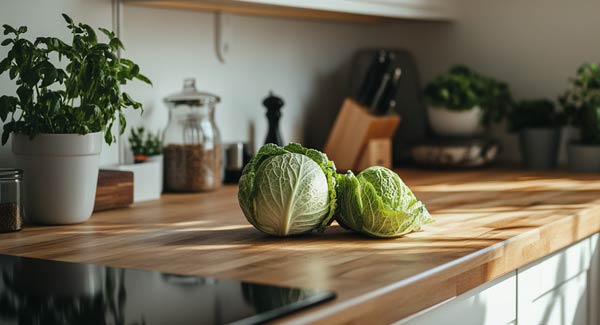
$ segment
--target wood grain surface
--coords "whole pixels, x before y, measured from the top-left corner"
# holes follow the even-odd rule
[[[182,195],[164,195],[162,200],[134,205],[128,209],[107,211],[94,214],[90,221],[79,225],[44,227],[27,227],[20,232],[0,234],[0,253],[67,261],[88,262],[113,266],[155,270],[185,274],[239,279],[271,284],[332,289],[338,293],[338,299],[283,319],[298,323],[389,323],[453,297],[600,231],[600,175],[573,175],[558,173],[537,173],[505,170],[483,169],[474,171],[451,171],[398,170],[400,175],[426,205],[438,222],[425,226],[423,231],[392,240],[369,239],[342,229],[335,224],[324,233],[281,239],[262,235],[247,223],[237,203],[237,186],[227,186],[213,193]]]
[[[98,176],[98,180],[94,208],[94,212],[127,207],[133,203],[134,197],[134,180],[133,172],[129,171],[109,170],[104,170],[100,169]]]

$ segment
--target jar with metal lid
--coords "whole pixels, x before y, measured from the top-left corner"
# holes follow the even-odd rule
[[[11,232],[21,230],[23,222],[23,204],[22,187],[23,171],[18,169],[10,169],[0,168],[0,232]]]
[[[204,92],[200,92],[195,88],[195,79],[185,79],[183,91],[166,97],[164,101],[169,106],[169,122],[163,133],[164,185],[166,191],[179,192],[190,192],[209,191],[219,188],[222,183],[222,165],[220,132],[215,122],[215,106],[221,100],[218,96]]]

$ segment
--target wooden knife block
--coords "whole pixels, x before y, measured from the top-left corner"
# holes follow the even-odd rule
[[[374,116],[365,108],[350,98],[346,98],[335,122],[324,149],[329,158],[335,162],[337,169],[341,171],[352,170],[357,172],[374,165],[391,168],[391,140],[400,121],[400,116]]]

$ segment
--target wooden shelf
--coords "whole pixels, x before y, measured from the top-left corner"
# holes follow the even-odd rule
[[[329,0],[325,1],[319,0],[122,0],[124,4],[149,7],[207,11],[291,18],[362,22],[373,23],[392,20],[403,19],[419,20],[448,21],[455,18],[455,2],[451,0]]]

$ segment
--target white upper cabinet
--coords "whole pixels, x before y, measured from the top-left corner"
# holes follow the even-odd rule
[[[455,19],[456,15],[457,0],[222,0],[218,1],[214,0],[121,0],[127,4],[157,7],[230,12],[235,13],[315,19],[359,21],[381,21],[390,19],[438,20],[442,21]]]

